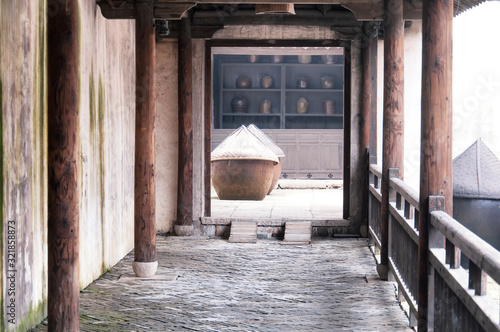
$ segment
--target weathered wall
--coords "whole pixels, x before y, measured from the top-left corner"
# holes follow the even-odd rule
[[[1,141],[1,222],[3,229],[0,257],[2,261],[2,288],[0,308],[0,330],[25,330],[46,316],[47,281],[47,120],[46,67],[47,57],[45,28],[47,15],[59,10],[59,1],[40,1],[1,1],[0,6],[0,110],[2,126]],[[106,21],[92,2],[81,0],[79,10],[81,43],[80,48],[80,161],[79,169],[80,213],[80,283],[83,288],[133,248],[133,176],[133,136],[135,108],[133,102],[135,83],[134,53],[134,26],[132,21]],[[15,225],[15,251],[15,281],[10,288],[15,288],[15,294],[9,294],[10,283],[6,278],[9,267],[6,260],[9,226]],[[5,314],[6,304],[13,299],[15,304],[15,324],[6,325],[11,317]]]
[[[409,28],[405,28],[404,45],[404,112],[405,120],[404,156],[405,162],[404,167],[405,181],[417,190],[419,185],[420,141],[421,88],[422,38],[422,29],[421,22],[413,21]],[[378,46],[377,97],[377,115],[378,163],[382,165],[382,137],[383,101],[384,45],[383,40],[379,40]]]
[[[156,120],[156,160],[157,164],[156,179],[156,188],[157,196],[156,200],[157,212],[156,226],[159,232],[171,232],[177,216],[176,210],[177,206],[178,140],[178,45],[176,40],[168,39],[157,43],[157,64],[156,73],[157,77]],[[193,168],[193,219],[197,221],[202,217],[204,202],[203,169],[204,111],[205,41],[201,39],[193,39],[192,45],[193,63]]]
[[[178,61],[177,41],[168,39],[157,43],[156,56],[156,114],[155,123],[156,135],[155,139],[156,149],[156,224],[158,232],[170,232],[176,218],[177,196],[178,152],[177,153],[178,141]]]

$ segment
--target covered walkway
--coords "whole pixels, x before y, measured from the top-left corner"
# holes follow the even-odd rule
[[[271,239],[260,240],[255,244],[234,244],[221,239],[170,237],[157,237],[157,248],[159,267],[155,277],[141,279],[134,276],[131,267],[133,256],[132,251],[107,273],[87,287],[80,295],[80,330],[85,331],[311,331],[319,330],[342,331],[410,331],[407,318],[396,300],[394,284],[380,280],[377,275],[375,262],[365,239],[334,239],[324,240],[314,239],[311,245],[284,245],[279,241]],[[47,327],[41,323],[34,331],[46,331]]]

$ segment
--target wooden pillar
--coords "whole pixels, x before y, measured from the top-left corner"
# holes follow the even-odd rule
[[[445,212],[451,215],[453,210],[452,199],[452,104],[452,36],[453,0],[423,0],[423,7],[422,38],[423,38],[422,67],[421,153],[420,176],[419,250],[418,255],[418,293],[417,297],[418,309],[418,331],[427,331],[428,317],[428,261],[429,239],[429,195],[440,195],[445,197]]]
[[[79,44],[78,0],[67,0],[54,15],[49,15],[47,20],[48,70],[48,331],[79,331],[79,199],[78,176],[79,152],[78,148],[79,124]]]
[[[370,125],[370,137],[369,141],[370,153],[370,164],[377,164],[377,155],[378,151],[377,146],[377,79],[378,57],[378,36],[371,36],[370,41],[368,46],[370,50],[369,52],[370,60],[370,82],[371,92]],[[376,33],[378,34],[378,30]]]
[[[351,165],[350,167],[351,160],[350,156],[351,156],[351,48],[345,48],[344,61],[344,104],[343,127],[343,151],[344,155],[343,166],[343,219],[349,219],[350,215],[350,193]]]
[[[135,203],[134,218],[135,222],[134,233],[134,259],[133,268],[136,276],[151,276],[155,274],[157,266],[156,247],[155,200],[155,135],[154,122],[156,109],[155,108],[155,33],[152,6],[145,3],[136,5],[137,14],[135,31],[136,53],[136,116],[135,139]]]
[[[178,127],[178,184],[177,207],[177,218],[175,226],[175,231],[177,235],[191,235],[193,231],[193,137],[192,130],[193,126],[192,121],[192,46],[190,21],[189,17],[181,19],[178,43],[178,104],[179,108]]]
[[[376,37],[367,36],[361,49],[361,65],[362,87],[362,94],[361,113],[359,119],[360,136],[359,140],[358,151],[364,171],[361,175],[362,176],[361,189],[361,210],[362,229],[366,229],[366,237],[368,232],[368,187],[369,183],[368,179],[369,153],[370,145],[371,121],[373,94],[377,94],[373,87],[374,80],[372,76],[373,68],[377,65],[374,61],[372,44],[377,44]]]
[[[204,216],[209,217],[211,216],[211,144],[212,112],[212,108],[211,104],[212,100],[212,61],[211,48],[207,46],[205,58],[205,93],[204,128],[204,196],[205,194]]]
[[[381,213],[381,244],[380,263],[377,269],[381,278],[387,280],[389,227],[388,228],[389,212],[389,168],[399,168],[399,178],[403,179],[404,169],[404,32],[403,9],[403,0],[386,0],[385,7],[385,12],[386,16],[384,38],[384,92],[383,137],[382,183],[381,190],[382,194]]]

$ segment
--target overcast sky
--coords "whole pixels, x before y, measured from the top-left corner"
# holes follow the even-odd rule
[[[462,152],[478,138],[481,137],[488,147],[500,157],[500,24],[500,1],[488,1],[454,18],[453,57],[453,93],[454,111],[453,115],[454,125],[454,136],[453,153],[454,157]]]

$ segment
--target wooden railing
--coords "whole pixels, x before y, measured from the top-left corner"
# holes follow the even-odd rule
[[[429,289],[425,291],[428,295],[428,316],[429,330],[438,331],[500,331],[500,311],[499,298],[495,299],[490,296],[491,292],[486,292],[487,279],[496,289],[500,298],[500,252],[484,241],[439,208],[444,206],[444,198],[439,196],[430,196],[430,215],[429,252]],[[419,199],[417,193],[397,177],[390,177],[389,208],[388,266],[390,274],[398,285],[399,300],[407,303],[410,322],[410,326],[416,326],[418,313],[417,297],[418,255],[419,234],[418,229]],[[380,167],[370,164],[369,173],[369,234],[376,253],[380,247],[381,204],[380,181],[382,177]],[[467,271],[460,266],[460,252],[458,248],[470,259],[470,266]],[[391,169],[388,173],[397,175],[397,170]]]

